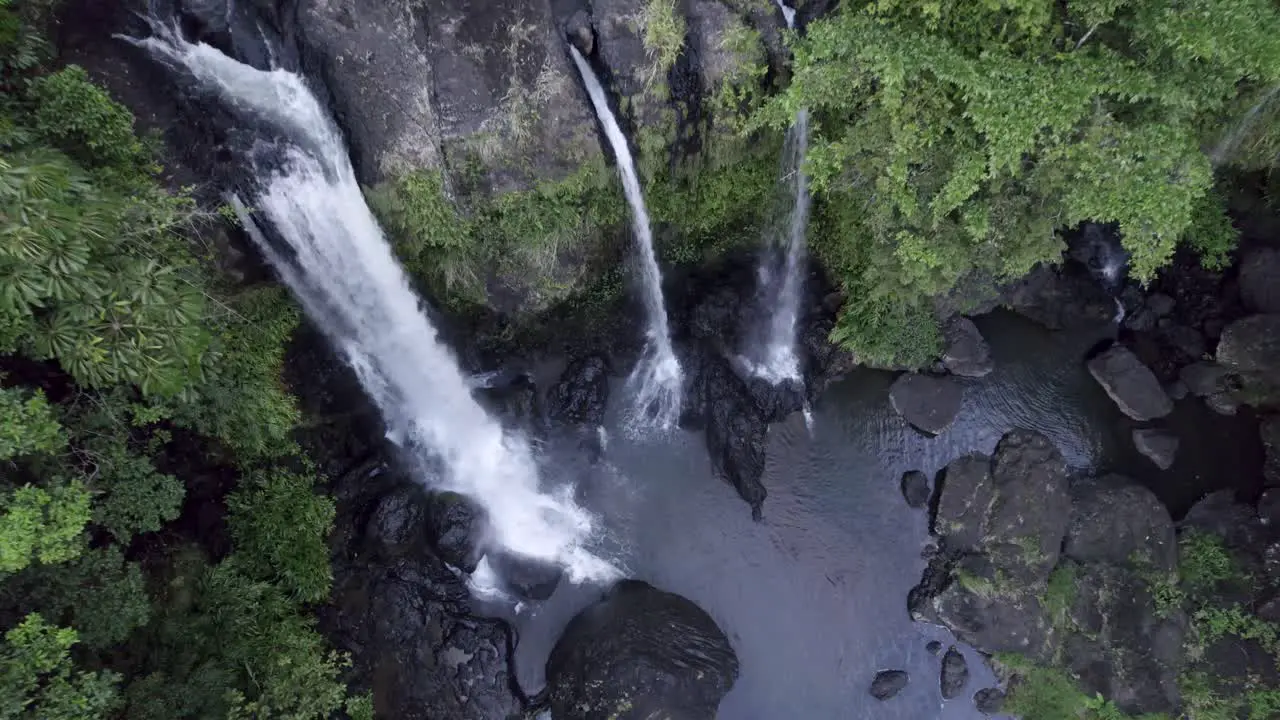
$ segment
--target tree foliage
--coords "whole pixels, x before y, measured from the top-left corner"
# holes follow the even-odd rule
[[[968,275],[1015,278],[1038,262],[1057,261],[1062,245],[1057,232],[1086,221],[1118,223],[1134,277],[1145,282],[1169,259],[1177,243],[1185,240],[1219,263],[1229,240],[1211,192],[1214,170],[1208,153],[1221,131],[1242,119],[1237,98],[1280,83],[1280,11],[1271,0],[1083,0],[1064,3],[1042,0],[936,2],[932,0],[861,0],[811,24],[807,35],[795,43],[792,84],[757,112],[753,127],[785,127],[802,107],[813,112],[813,140],[806,167],[829,204],[841,204],[839,222],[815,245],[851,296],[880,304],[874,308],[847,306],[837,337],[855,350],[883,356],[876,340],[881,326],[908,328],[916,322],[886,315],[902,303],[928,310],[929,299],[947,292]]]
[[[282,288],[239,288],[220,278],[198,250],[197,229],[217,221],[185,194],[162,187],[152,146],[135,135],[132,115],[74,65],[53,70],[51,48],[38,30],[50,24],[51,0],[0,0],[0,372],[0,622],[9,626],[0,649],[0,719],[69,720],[96,718],[328,718],[346,702],[342,657],[327,648],[303,602],[324,599],[331,581],[325,537],[333,518],[333,502],[315,492],[315,479],[283,468],[307,467],[292,437],[300,415],[281,378],[284,349],[300,315]],[[196,499],[207,507],[232,507],[230,556],[211,566],[192,544],[220,539],[198,536],[180,520],[189,485],[207,488],[209,479],[239,478],[233,496]]]

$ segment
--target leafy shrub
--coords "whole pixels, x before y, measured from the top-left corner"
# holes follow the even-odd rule
[[[15,572],[36,561],[47,564],[67,561],[77,556],[83,547],[82,533],[90,518],[90,494],[82,482],[58,479],[43,487],[25,486],[0,494],[0,573]]]
[[[686,30],[686,22],[677,5],[676,0],[646,0],[641,12],[640,24],[643,32],[643,42],[652,64],[648,80],[651,84],[655,78],[668,72],[675,64],[684,45]]]
[[[87,72],[79,66],[70,65],[56,72],[35,78],[29,85],[28,98],[33,107],[32,118],[34,131],[51,144],[66,151],[88,166],[126,168],[142,165],[147,159],[145,148],[134,132],[132,114],[89,80]]]
[[[37,614],[32,614],[6,633],[0,648],[0,718],[7,720],[90,720],[111,718],[119,703],[117,687],[119,676],[110,672],[87,672],[74,670],[69,653],[78,638],[74,630],[52,626]]]
[[[0,416],[3,420],[0,424],[0,461],[35,452],[51,452],[59,449],[65,445],[66,439],[58,422],[43,393],[38,390],[32,393],[26,393],[19,389],[0,389]]]
[[[319,601],[327,597],[331,581],[331,572],[326,538],[332,527],[335,511],[333,500],[315,493],[313,478],[277,469],[273,469],[243,477],[240,487],[227,498],[228,520],[242,570],[254,577],[273,580],[293,596],[304,601]]]

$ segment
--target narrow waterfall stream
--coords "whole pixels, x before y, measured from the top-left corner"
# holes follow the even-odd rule
[[[763,326],[748,335],[752,346],[741,350],[750,372],[775,384],[801,378],[800,366],[796,350],[796,335],[802,293],[807,227],[810,199],[807,180],[802,169],[808,143],[809,121],[808,110],[801,109],[797,114],[785,137],[779,182],[786,195],[786,223],[775,230],[762,251],[758,275],[758,315],[765,319]],[[795,10],[779,0],[778,4],[790,30],[795,28]]]
[[[491,542],[519,556],[562,565],[574,581],[614,577],[615,568],[585,548],[594,533],[593,516],[571,500],[571,488],[543,488],[535,458],[526,439],[507,431],[471,397],[472,380],[464,374],[428,319],[362,195],[339,132],[300,76],[283,70],[264,72],[240,63],[207,45],[189,43],[167,28],[157,27],[153,37],[135,42],[166,63],[194,75],[200,89],[216,92],[224,102],[289,139],[286,143],[260,140],[251,160],[257,180],[248,205],[240,211],[270,226],[288,247],[280,247],[254,232],[257,244],[315,322],[354,368],[363,387],[379,408],[393,436],[432,485],[464,494],[480,503],[487,514]]]
[[[624,135],[609,107],[603,87],[588,63],[575,46],[570,45],[569,50],[586,86],[590,99],[615,155],[618,170],[632,214],[633,229],[640,252],[644,302],[647,318],[646,346],[628,381],[628,387],[635,398],[631,425],[633,430],[648,427],[663,429],[674,427],[679,416],[682,402],[682,371],[673,349],[662,291],[662,280],[653,245],[651,226],[631,154]]]

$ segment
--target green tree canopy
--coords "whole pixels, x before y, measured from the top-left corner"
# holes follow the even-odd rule
[[[812,23],[806,36],[795,42],[792,84],[757,112],[754,126],[785,127],[803,107],[813,112],[813,138],[807,166],[833,215],[814,244],[852,298],[836,336],[858,351],[889,363],[913,354],[909,345],[880,342],[879,327],[920,321],[918,312],[901,319],[901,305],[925,306],[930,298],[947,293],[966,277],[1011,278],[1025,273],[1037,262],[1057,260],[1062,246],[1057,231],[1088,221],[1118,224],[1135,278],[1148,281],[1184,240],[1220,259],[1231,236],[1213,189],[1213,167],[1208,154],[1249,108],[1280,82],[1280,11],[1272,0],[996,0],[867,0],[843,3],[837,13]]]

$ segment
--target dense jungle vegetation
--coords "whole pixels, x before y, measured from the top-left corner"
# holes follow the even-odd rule
[[[311,606],[326,599],[331,578],[325,541],[335,510],[293,437],[301,414],[280,378],[285,344],[300,318],[294,304],[278,286],[237,286],[217,272],[206,234],[222,220],[160,183],[156,144],[135,134],[132,117],[75,67],[59,67],[44,34],[54,0],[0,0],[0,635],[0,718],[260,718],[371,717],[371,699],[351,696],[341,680],[345,662],[316,631]],[[789,41],[795,58],[776,92],[767,92],[763,68],[746,68],[724,99],[736,111],[730,153],[693,171],[647,162],[646,190],[655,221],[674,227],[663,249],[667,260],[692,263],[735,239],[756,240],[776,172],[778,136],[802,107],[812,111],[813,138],[807,165],[817,195],[810,244],[846,297],[835,338],[871,362],[915,365],[937,354],[934,300],[972,285],[985,288],[1060,255],[1062,232],[1084,221],[1116,223],[1131,254],[1134,278],[1148,280],[1184,244],[1211,266],[1225,263],[1236,238],[1224,208],[1240,172],[1271,173],[1280,145],[1280,7],[1272,0],[851,0]],[[604,168],[589,168],[572,178],[472,208],[465,217],[441,199],[440,178],[426,174],[405,178],[403,192],[370,194],[421,274],[466,281],[475,252],[507,252],[532,238],[599,237],[588,225],[624,224],[626,211]],[[223,542],[197,536],[182,510],[192,487],[231,478]],[[1013,701],[1031,704],[1040,690],[1068,717],[1111,711],[1051,674]],[[1169,590],[1221,632],[1264,632],[1233,616],[1220,616],[1188,581]],[[653,22],[649,38],[666,67],[680,54],[668,23]],[[1187,693],[1192,718],[1233,717],[1240,707],[1211,714],[1223,698]],[[1268,714],[1275,697],[1259,695],[1247,712]],[[511,255],[532,267],[545,254]]]
[[[345,706],[353,716],[372,716],[368,697],[350,698],[340,676],[346,660],[326,647],[307,605],[327,599],[331,573],[325,539],[334,515],[333,503],[314,489],[316,474],[290,437],[300,413],[280,380],[284,344],[299,320],[295,307],[280,287],[233,288],[214,272],[200,230],[214,224],[185,195],[168,192],[158,182],[155,147],[135,135],[132,116],[73,66],[56,69],[42,33],[53,7],[50,2],[0,2],[0,419],[0,718],[322,718]],[[180,518],[189,487],[230,475],[235,485],[225,502],[229,552],[210,537],[196,537]]]
[[[1280,8],[1271,0],[960,0],[877,0],[843,3],[839,12],[811,24],[805,36],[795,41],[791,83],[758,110],[749,127],[784,127],[802,107],[813,113],[813,137],[807,165],[821,204],[813,245],[848,297],[835,337],[866,358],[917,365],[937,348],[931,301],[968,281],[983,285],[1025,274],[1036,262],[1057,260],[1063,245],[1059,233],[1085,221],[1117,223],[1135,280],[1148,281],[1182,243],[1199,252],[1206,265],[1222,265],[1236,237],[1225,214],[1223,170],[1272,168],[1280,148],[1276,102],[1261,108],[1246,127],[1238,123],[1280,83]]]

